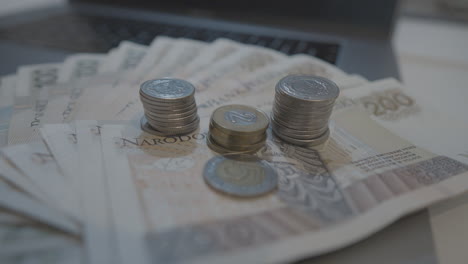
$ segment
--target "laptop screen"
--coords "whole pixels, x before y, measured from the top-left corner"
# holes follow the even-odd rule
[[[149,8],[160,11],[168,10],[177,12],[184,10],[196,10],[197,14],[207,13],[211,15],[227,14],[228,19],[251,21],[259,20],[263,17],[271,17],[286,18],[289,20],[299,21],[311,24],[328,25],[358,28],[363,28],[363,31],[370,31],[380,32],[384,35],[391,33],[393,22],[393,18],[398,0],[295,0],[278,1],[264,0],[173,0],[169,1],[159,0],[86,0],[84,1],[107,4]]]

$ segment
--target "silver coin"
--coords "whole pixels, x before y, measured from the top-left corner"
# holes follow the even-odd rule
[[[159,136],[165,136],[184,135],[190,133],[194,131],[198,128],[199,121],[199,119],[197,120],[198,122],[194,122],[189,126],[180,128],[182,127],[167,128],[161,129],[154,124],[152,124],[144,115],[140,120],[140,126],[143,131],[147,133]]]
[[[303,113],[295,112],[289,112],[283,111],[276,105],[274,105],[272,109],[273,114],[282,116],[286,118],[291,118],[297,121],[319,120],[328,120],[332,113],[332,110],[322,113],[313,113],[301,112]]]
[[[323,127],[328,125],[329,120],[317,122],[316,121],[304,122],[293,122],[289,120],[286,120],[276,115],[273,115],[273,117],[277,123],[281,126],[287,127],[292,129],[301,130],[314,130],[323,128]]]
[[[159,123],[153,122],[149,119],[147,119],[149,124],[154,128],[164,133],[186,133],[191,132],[197,129],[200,121],[199,117],[197,116],[195,120],[192,122],[188,124],[173,126],[168,126],[162,125]]]
[[[311,147],[319,145],[324,143],[328,140],[330,132],[328,128],[325,133],[322,135],[314,139],[306,139],[306,140],[292,138],[287,135],[278,132],[273,130],[274,134],[278,137],[284,141],[292,144],[295,145],[306,147]]]
[[[277,83],[276,90],[277,92],[288,96],[291,98],[300,100],[305,101],[314,101],[333,100],[337,98],[339,94],[339,88],[335,83],[328,79],[322,77],[305,75],[290,75],[283,78]]]
[[[276,171],[266,162],[252,155],[240,154],[236,155],[216,156],[207,162],[204,169],[204,178],[207,184],[213,188],[223,193],[240,197],[252,197],[262,195],[270,192],[277,188],[278,182],[278,177]]]
[[[283,111],[288,112],[292,112],[302,114],[319,114],[328,112],[333,110],[334,103],[329,106],[325,107],[301,107],[300,105],[292,103],[290,104],[284,104],[276,100],[274,104],[277,108],[282,110]]]
[[[156,119],[175,119],[182,118],[195,115],[197,114],[197,109],[195,108],[186,112],[177,112],[173,113],[169,112],[161,112],[147,111],[149,110],[145,109],[145,114],[149,114],[150,115]]]
[[[207,145],[211,150],[219,154],[233,154],[254,153],[258,151],[259,150],[252,150],[236,151],[229,149],[223,147],[219,145],[213,140],[211,135],[209,133],[207,137],[206,136]]]
[[[143,104],[143,108],[147,111],[154,113],[161,114],[176,114],[185,113],[191,111],[196,111],[197,107],[196,104],[189,105],[182,107],[175,107],[171,106],[165,107],[156,107]]]
[[[148,122],[145,116],[143,116],[140,120],[140,126],[143,131],[149,134],[155,135],[158,136],[166,136],[167,134],[157,130],[152,127]]]
[[[273,118],[272,117],[271,121],[274,126],[283,133],[287,134],[304,135],[308,135],[311,133],[320,133],[318,134],[324,133],[328,126],[326,126],[316,129],[304,129],[306,130],[300,129],[294,129],[286,127],[280,124]]]
[[[298,108],[302,110],[318,111],[322,111],[327,110],[333,107],[336,101],[337,100],[333,100],[325,102],[304,102],[296,100],[290,99],[284,96],[279,96],[277,93],[274,99],[275,103],[287,108],[294,108],[294,109]]]
[[[143,104],[155,107],[164,108],[169,108],[167,107],[174,108],[180,108],[185,107],[192,104],[195,104],[195,99],[192,95],[192,97],[188,97],[182,100],[173,100],[159,101],[152,99],[147,98],[143,96],[140,96],[140,100]]]
[[[172,124],[176,123],[185,124],[191,123],[192,121],[196,119],[197,115],[196,111],[188,115],[182,116],[176,117],[178,116],[170,117],[169,116],[163,117],[154,114],[150,112],[145,111],[145,114],[147,118],[153,120],[151,121],[158,122]]]
[[[195,89],[193,85],[186,81],[178,79],[172,78],[164,78],[160,79],[156,79],[147,81],[140,85],[140,89],[141,93],[147,96],[156,100],[175,100],[190,97],[194,95]]]
[[[324,127],[323,129],[314,131],[315,132],[299,133],[294,133],[290,131],[292,130],[287,130],[283,127],[277,126],[276,124],[272,123],[272,128],[273,132],[282,134],[295,139],[299,139],[304,140],[313,139],[321,136],[328,128],[329,127]]]

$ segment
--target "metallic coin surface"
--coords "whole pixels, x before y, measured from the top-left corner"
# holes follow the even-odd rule
[[[266,138],[266,133],[255,135],[230,135],[223,132],[210,124],[210,133],[216,140],[217,141],[222,142],[226,142],[226,144],[235,144],[246,145],[258,143],[265,140]]]
[[[333,100],[337,98],[339,94],[339,89],[337,85],[332,81],[322,77],[305,75],[290,75],[285,77],[279,81],[276,87],[277,92],[288,96],[291,98],[307,101],[316,101]]]
[[[311,147],[323,144],[324,143],[328,140],[330,132],[328,130],[322,135],[316,138],[312,139],[297,139],[290,137],[287,135],[281,133],[277,133],[274,129],[273,131],[276,136],[277,136],[284,141],[292,144],[295,145],[307,147]]]
[[[242,105],[228,105],[217,108],[213,113],[211,119],[211,124],[218,129],[227,134],[263,134],[268,127],[269,123],[269,119],[267,115],[262,111],[258,109],[248,106]]]
[[[156,99],[167,100],[175,100],[180,99],[187,98],[194,95],[195,89],[193,85],[186,81],[178,79],[172,78],[164,78],[160,79],[156,79],[147,81],[143,83],[140,87],[141,94],[150,98]]]
[[[196,116],[196,119],[190,123],[182,125],[177,124],[173,126],[165,124],[154,122],[147,118],[149,124],[154,128],[164,133],[183,133],[190,132],[198,128],[199,122],[200,120],[198,116]]]
[[[262,195],[270,192],[277,188],[278,182],[278,177],[276,171],[266,162],[253,155],[240,154],[236,155],[216,156],[207,162],[204,169],[204,178],[207,184],[216,190],[226,194],[241,197],[252,197]]]
[[[264,146],[266,138],[266,133],[265,136],[261,141],[253,144],[242,144],[242,142],[238,142],[226,141],[222,139],[218,138],[215,138],[212,134],[211,140],[215,143],[223,147],[233,151],[253,151],[258,150]]]
[[[166,133],[164,133],[153,128],[148,122],[145,116],[143,116],[140,120],[140,126],[143,131],[149,134],[150,134],[158,136],[166,136]]]
[[[237,154],[250,153],[254,153],[258,151],[258,149],[253,149],[241,151],[237,151],[230,149],[225,148],[219,145],[214,141],[213,140],[211,135],[208,135],[206,138],[207,146],[213,151],[219,154]]]

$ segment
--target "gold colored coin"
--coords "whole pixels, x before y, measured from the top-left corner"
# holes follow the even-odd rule
[[[213,113],[211,119],[212,125],[224,133],[230,135],[254,135],[263,134],[268,127],[269,123],[269,118],[263,111],[249,106],[241,105],[228,105],[217,108]]]

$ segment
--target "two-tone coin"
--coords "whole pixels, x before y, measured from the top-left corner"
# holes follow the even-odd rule
[[[241,105],[228,105],[217,108],[212,114],[210,122],[210,132],[208,137],[211,144],[221,148],[223,153],[244,151],[249,152],[253,152],[257,151],[263,147],[266,139],[266,130],[269,125],[269,118],[263,111],[249,106]]]
[[[276,172],[266,161],[262,160],[255,156],[251,155],[240,154],[238,155],[234,155],[216,156],[207,162],[204,169],[204,178],[206,183],[214,189],[225,194],[241,197],[254,197],[268,193],[276,189],[278,184],[278,177]]]
[[[316,76],[298,75],[291,75],[285,77],[278,82],[275,88],[275,96],[271,119],[273,132],[281,139],[292,144],[297,145],[310,147],[322,144],[328,139],[329,135],[328,123],[333,110],[334,103],[339,95],[339,87],[333,82],[325,78]]]
[[[145,132],[161,136],[166,136],[190,133],[198,128],[199,120],[197,112],[197,108],[194,96],[195,91],[195,87],[187,81],[173,78],[163,78],[144,82],[140,87],[140,97],[145,111],[141,126]]]

